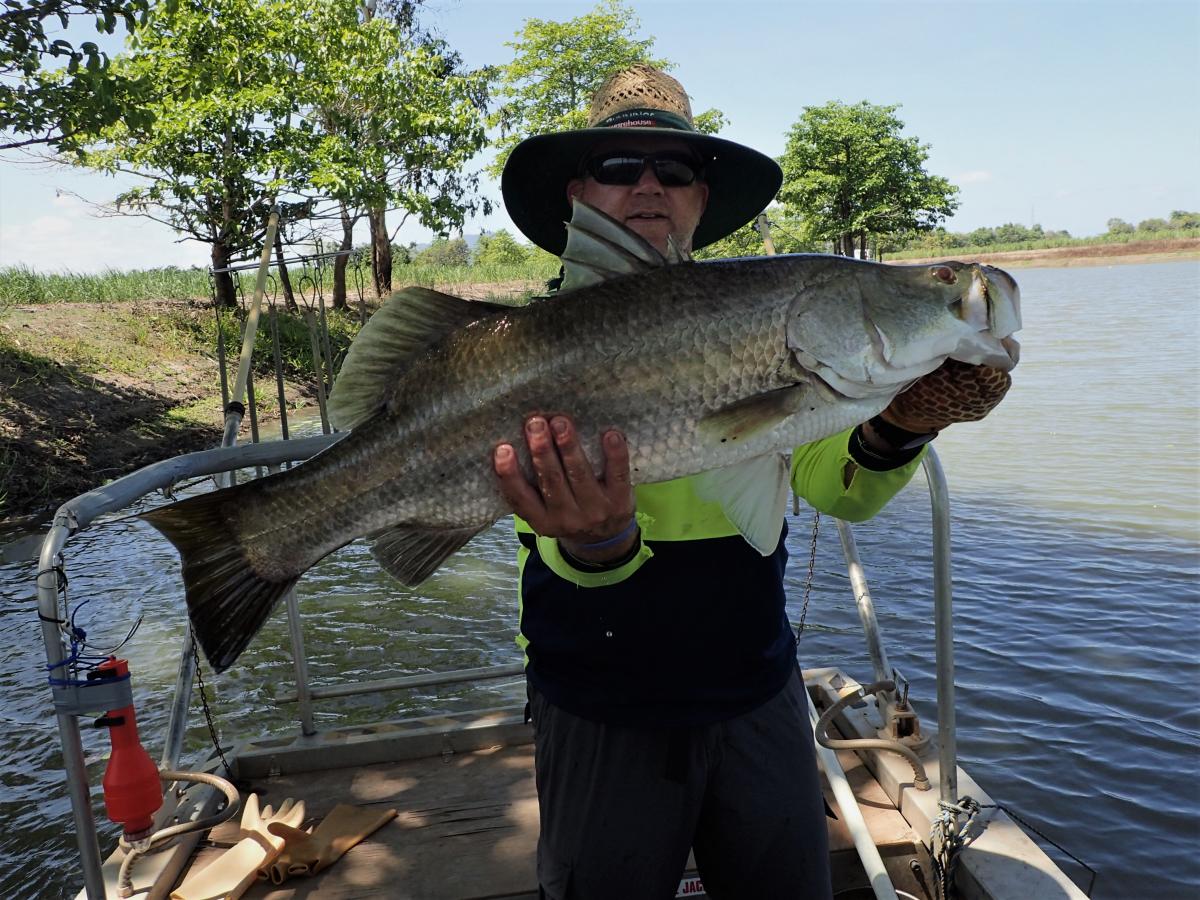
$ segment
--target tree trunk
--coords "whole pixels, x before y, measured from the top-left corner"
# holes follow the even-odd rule
[[[865,231],[859,233],[859,259],[867,259],[867,235]]]
[[[344,203],[340,203],[340,215],[343,233],[339,249],[344,254],[335,257],[333,267],[333,290],[332,297],[333,309],[348,310],[346,291],[346,271],[349,258],[344,252],[352,249],[353,243],[353,222]]]
[[[390,243],[386,223],[386,209],[382,207],[370,209],[368,214],[371,234],[373,273],[376,293],[381,298],[387,296],[392,291],[392,259]]]
[[[280,281],[283,291],[286,307],[290,311],[299,311],[294,295],[289,274],[284,259],[284,250],[282,240],[282,228],[277,228],[275,238],[275,248],[277,265]]]
[[[213,273],[215,288],[215,302],[217,307],[228,309],[236,308],[237,302],[233,279],[231,273],[223,271]],[[212,270],[226,269],[229,264],[230,253],[224,242],[220,240],[213,240],[211,247]]]

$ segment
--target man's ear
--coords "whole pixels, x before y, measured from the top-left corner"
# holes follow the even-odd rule
[[[579,178],[573,178],[568,181],[566,187],[566,193],[569,206],[577,198],[582,193],[584,184],[583,179]]]

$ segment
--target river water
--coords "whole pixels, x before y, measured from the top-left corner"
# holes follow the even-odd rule
[[[985,422],[954,427],[936,441],[952,492],[960,761],[993,795],[1097,871],[1094,898],[1200,897],[1200,728],[1197,654],[1200,564],[1200,263],[1184,262],[1144,266],[1018,270],[1024,301],[1023,358],[1010,396]],[[299,589],[312,677],[316,683],[516,662],[513,540],[502,522],[417,591],[403,590],[375,567],[362,544],[340,550],[304,578]],[[0,897],[70,897],[81,883],[34,606],[32,563],[0,566],[0,637],[6,664],[0,672]],[[143,738],[157,759],[183,633],[184,613],[175,553],[147,526],[124,518],[93,528],[68,544],[69,603],[97,647],[112,647],[140,614],[145,623],[121,653],[129,657]],[[933,637],[927,492],[921,475],[880,515],[856,530],[891,663],[909,679],[917,710],[933,728]],[[217,727],[227,742],[240,733],[287,732],[295,712],[270,702],[292,687],[284,617],[276,615],[233,669],[208,680]],[[800,654],[805,665],[840,664],[865,682],[872,678],[834,528],[828,521],[820,532],[814,587]],[[468,710],[518,701],[521,682],[428,689],[411,696],[335,701],[317,707],[319,727],[443,709]],[[799,619],[811,514],[792,520],[790,581],[793,619]],[[107,737],[89,729],[84,737],[97,808]],[[208,733],[198,716],[187,743],[196,754],[208,747]],[[1063,868],[1086,881],[1086,873],[1066,859]],[[106,851],[116,835],[105,827]]]

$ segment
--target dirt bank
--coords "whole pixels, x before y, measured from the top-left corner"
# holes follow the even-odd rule
[[[1187,259],[1200,259],[1200,238],[1148,241],[995,253],[956,255],[923,258],[886,260],[900,264],[918,264],[951,260],[978,261],[1006,268],[1087,266],[1160,262]]]
[[[200,304],[139,302],[48,304],[8,307],[0,312],[0,520],[37,515],[86,490],[152,462],[181,453],[219,445],[222,421],[220,384],[216,358],[187,327],[189,320],[213,314]],[[288,405],[294,408],[311,401],[312,385],[287,384]],[[273,403],[263,418],[278,418]]]
[[[81,493],[152,462],[220,444],[223,420],[218,364],[211,340],[201,334],[200,322],[211,322],[213,313],[207,301],[125,302],[0,305],[0,523],[42,515]],[[511,299],[542,289],[537,281],[476,285],[436,285],[441,290],[474,299]],[[316,408],[316,380],[287,380],[284,389],[290,415],[303,407]],[[258,384],[259,423],[279,421],[274,381]],[[248,417],[239,440],[250,440]]]

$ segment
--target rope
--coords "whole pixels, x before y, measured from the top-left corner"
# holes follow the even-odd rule
[[[932,823],[930,835],[931,861],[935,878],[935,893],[939,900],[951,900],[955,897],[954,878],[960,852],[983,832],[984,826],[974,830],[982,810],[997,810],[1006,814],[1021,826],[1031,831],[1068,857],[1089,873],[1088,885],[1083,891],[1090,898],[1097,876],[1096,871],[1082,860],[1004,804],[982,804],[966,795],[955,804],[939,802],[939,813]],[[967,816],[961,827],[956,827],[959,815]]]

